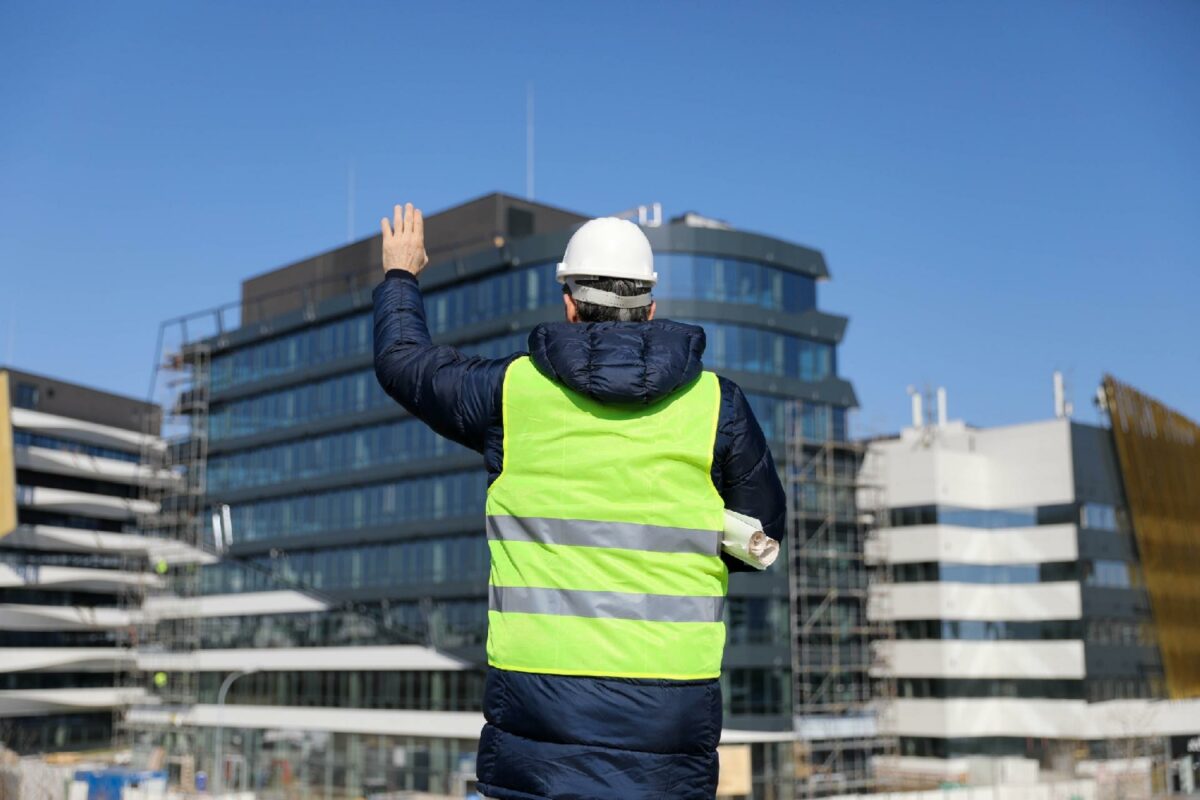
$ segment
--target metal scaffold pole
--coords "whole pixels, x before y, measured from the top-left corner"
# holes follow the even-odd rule
[[[795,757],[796,797],[808,798],[876,791],[879,786],[875,766],[878,759],[892,754],[896,746],[882,721],[888,704],[890,679],[871,660],[874,646],[889,636],[887,624],[868,614],[869,597],[888,576],[869,561],[865,555],[868,536],[884,507],[881,487],[865,472],[867,449],[864,444],[847,441],[844,432],[835,429],[833,415],[828,406],[797,401],[788,408],[785,483],[789,504],[788,558],[792,645],[793,702],[797,737]]]
[[[151,511],[138,517],[138,533],[143,547],[137,555],[129,554],[130,568],[140,571],[143,579],[122,596],[123,629],[122,644],[127,650],[121,684],[131,690],[129,706],[119,711],[114,729],[117,746],[131,750],[131,760],[137,767],[168,768],[172,782],[187,790],[195,786],[197,744],[195,727],[181,723],[198,700],[199,684],[192,657],[199,648],[200,620],[193,610],[200,594],[200,566],[215,559],[205,546],[209,395],[211,376],[211,346],[188,329],[188,318],[164,323],[160,330],[149,400],[161,408],[161,436],[147,436],[142,461],[149,477],[141,493]],[[172,724],[162,725],[163,711]]]

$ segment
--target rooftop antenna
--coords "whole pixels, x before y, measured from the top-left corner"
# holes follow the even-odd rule
[[[532,82],[527,82],[526,131],[526,199],[533,202],[535,185],[534,180],[534,87]]]
[[[1069,391],[1063,373],[1059,370],[1055,370],[1053,376],[1055,411],[1055,417],[1060,419],[1065,418],[1069,419],[1073,416],[1074,408],[1073,403],[1068,399]]]
[[[355,165],[353,159],[348,163],[347,180],[347,204],[346,227],[346,242],[349,243],[353,241],[353,224],[355,208]]]
[[[912,425],[914,429],[922,429],[924,422],[922,408],[922,396],[915,386],[911,385],[907,387],[907,392],[911,398],[912,414]]]

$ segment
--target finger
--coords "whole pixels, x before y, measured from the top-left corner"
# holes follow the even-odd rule
[[[393,234],[391,224],[390,226],[388,218],[385,217],[381,219],[381,227],[383,238],[387,239],[391,238]]]
[[[398,235],[403,232],[404,216],[404,211],[401,205],[397,204],[394,208],[394,224],[393,222],[394,233]]]
[[[419,208],[414,210],[413,215],[413,229],[415,234],[423,240],[424,234],[424,227],[423,214]]]
[[[405,232],[413,232],[413,225],[414,209],[412,203],[406,203],[405,208]]]

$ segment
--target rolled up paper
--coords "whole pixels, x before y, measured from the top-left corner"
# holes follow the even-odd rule
[[[775,561],[779,553],[779,543],[764,533],[761,524],[757,519],[726,509],[722,542],[722,550],[735,558],[760,570],[767,568]]]

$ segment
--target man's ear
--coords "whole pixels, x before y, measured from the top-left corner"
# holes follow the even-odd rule
[[[565,309],[566,320],[571,323],[576,323],[580,322],[578,307],[569,293],[564,292],[563,297]]]
[[[652,301],[648,312],[647,321],[653,320],[656,312],[656,301]]]

